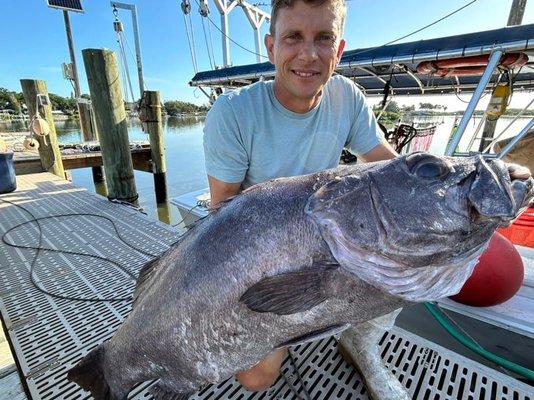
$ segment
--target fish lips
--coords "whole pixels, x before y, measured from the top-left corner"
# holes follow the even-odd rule
[[[471,220],[480,223],[494,221],[499,227],[509,225],[530,203],[534,197],[534,181],[529,172],[526,168],[510,164],[506,164],[499,160],[486,160],[480,157],[477,166],[476,174],[470,186],[468,196],[468,214]]]

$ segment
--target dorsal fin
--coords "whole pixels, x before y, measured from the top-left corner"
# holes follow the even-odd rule
[[[188,236],[199,226],[206,217],[202,217],[190,225],[185,233],[182,234],[176,241],[171,244],[169,248],[160,255],[149,261],[141,268],[139,272],[133,296],[132,308],[134,307],[141,295],[151,284],[152,278],[158,270],[162,260],[172,251]]]
[[[133,297],[132,307],[135,307],[136,303],[144,292],[149,288],[153,280],[152,278],[158,270],[158,269],[161,264],[161,260],[165,258],[167,254],[171,252],[175,248],[175,244],[159,256],[147,262],[141,269],[139,273],[136,285],[134,292]]]

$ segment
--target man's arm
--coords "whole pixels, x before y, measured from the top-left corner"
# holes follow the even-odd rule
[[[215,207],[222,201],[237,194],[241,191],[241,183],[229,183],[221,181],[209,175],[208,176],[208,180],[210,189],[211,207]]]
[[[396,157],[399,155],[388,143],[382,142],[373,148],[373,149],[366,153],[361,155],[360,158],[365,162],[371,162],[391,159]]]

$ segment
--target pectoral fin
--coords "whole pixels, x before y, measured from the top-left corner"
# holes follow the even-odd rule
[[[262,313],[270,312],[280,315],[287,315],[309,310],[326,300],[329,296],[329,283],[335,270],[337,265],[320,266],[314,265],[313,267],[266,278],[260,281],[251,287],[244,293],[240,299],[241,302],[245,303],[250,310]]]

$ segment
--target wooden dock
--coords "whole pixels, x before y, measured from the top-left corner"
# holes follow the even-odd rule
[[[99,166],[103,166],[102,154],[99,150],[98,152],[92,152],[76,154],[63,154],[62,158],[64,169],[67,170]],[[31,174],[43,172],[41,161],[38,154],[33,152],[16,152],[14,159],[15,170],[17,175]],[[151,152],[150,148],[131,149],[133,166],[135,170],[147,172],[152,172]]]
[[[0,379],[0,399],[22,400],[26,398],[32,400],[78,400],[91,398],[88,394],[66,379],[66,372],[93,348],[111,337],[130,311],[130,299],[138,271],[145,263],[163,252],[178,239],[180,232],[149,218],[130,207],[110,202],[49,173],[17,176],[18,189],[14,192],[0,195],[0,235],[8,242],[0,241],[0,309],[7,338],[14,353],[18,374],[11,360],[7,360],[8,368]],[[531,387],[514,379],[398,328],[393,328],[380,342],[384,362],[407,389],[411,397],[418,400],[431,399],[472,398],[490,400],[498,398],[531,399]],[[368,396],[361,379],[353,367],[345,363],[337,351],[335,337],[291,347],[296,367],[287,358],[282,368],[282,375],[268,391],[253,393],[245,391],[234,378],[206,388],[193,396],[190,400],[263,400],[267,399],[288,400],[303,398],[304,384],[313,399],[367,400]],[[145,382],[130,392],[129,400],[151,399],[147,391],[152,382]],[[0,342],[5,354],[6,342]],[[97,298],[103,301],[82,301]]]

